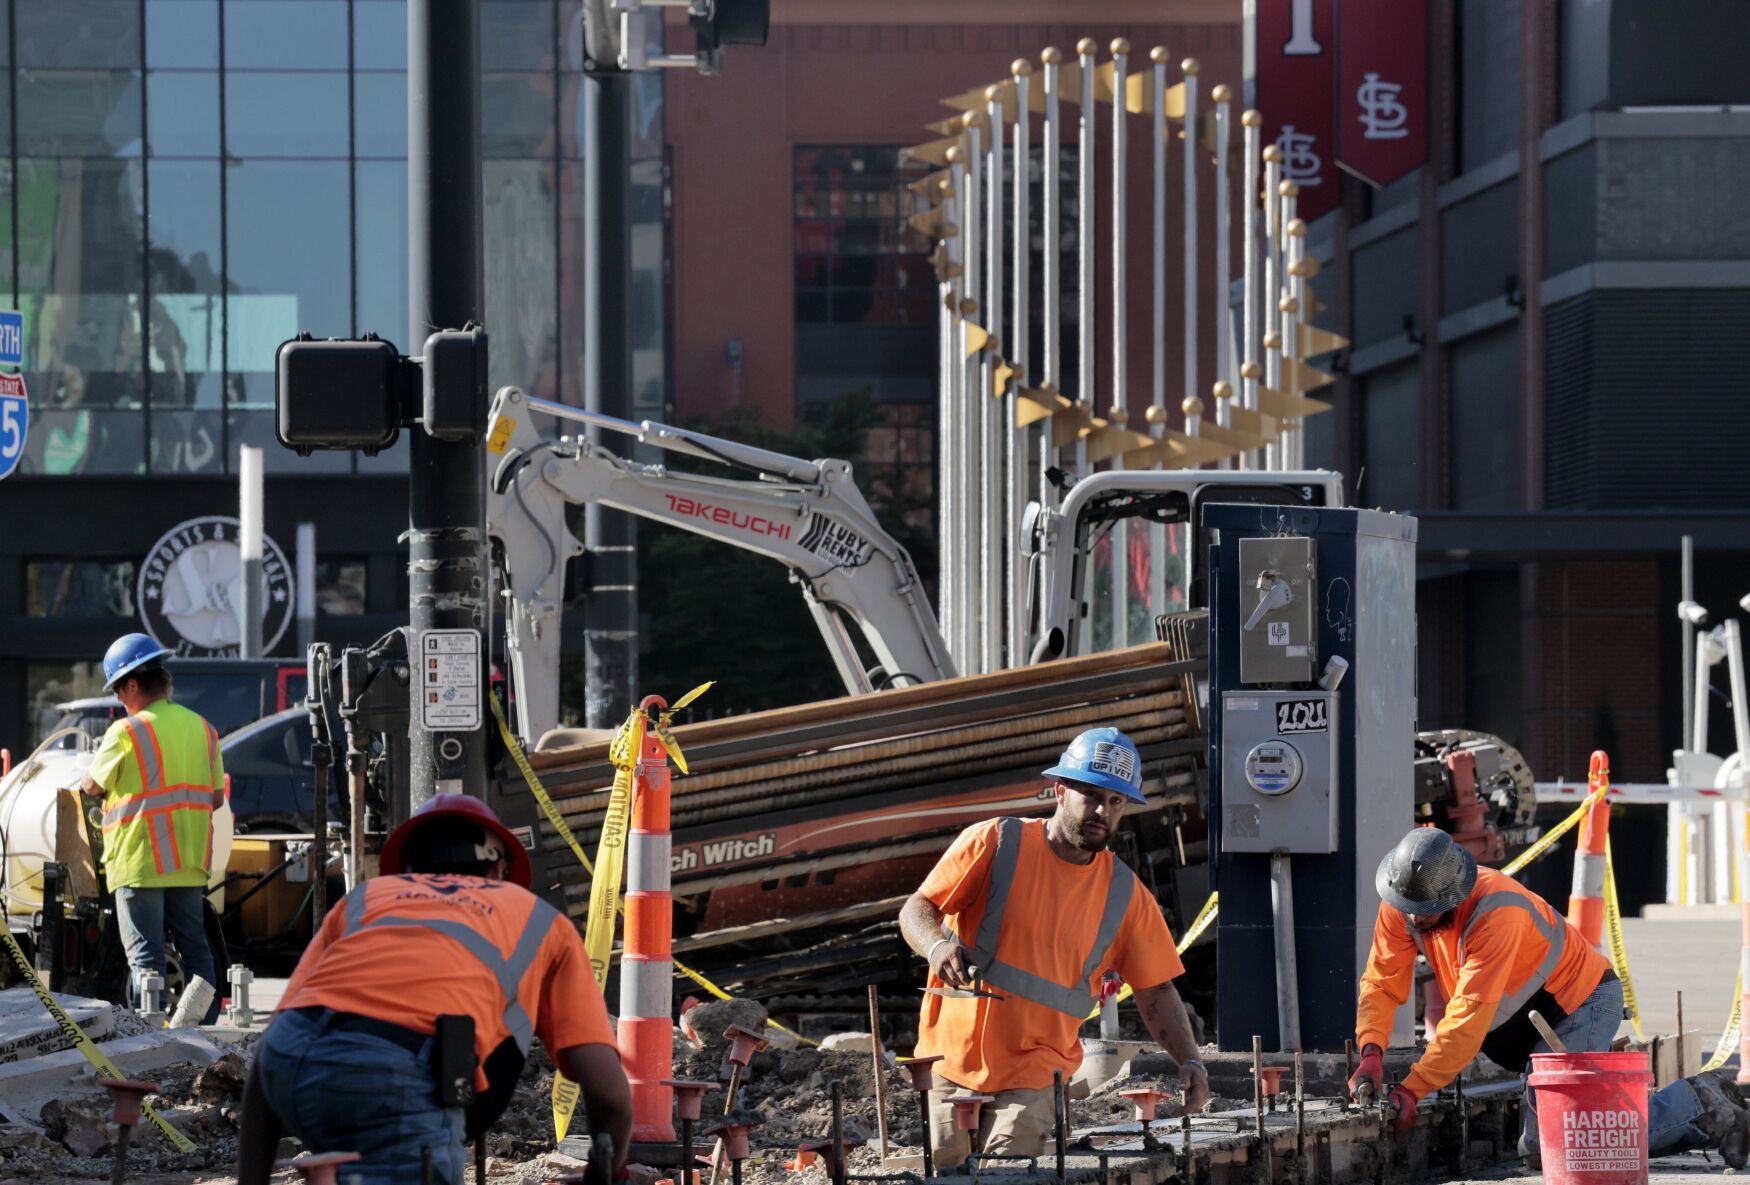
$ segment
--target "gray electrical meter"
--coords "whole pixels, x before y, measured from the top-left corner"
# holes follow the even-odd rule
[[[1228,852],[1282,852],[1327,854],[1338,850],[1336,711],[1339,702],[1333,692],[1315,691],[1229,691],[1222,695],[1223,745],[1222,847]]]

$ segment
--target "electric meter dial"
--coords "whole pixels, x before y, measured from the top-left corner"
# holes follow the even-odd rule
[[[1294,789],[1301,779],[1304,767],[1300,753],[1288,742],[1276,739],[1263,741],[1252,747],[1245,759],[1245,776],[1252,788],[1261,794],[1273,797],[1283,795]]]

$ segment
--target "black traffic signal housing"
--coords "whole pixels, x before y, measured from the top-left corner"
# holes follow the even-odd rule
[[[695,33],[698,53],[703,56],[713,55],[728,45],[765,46],[769,30],[770,0],[711,0],[708,13],[690,12],[689,23]]]
[[[281,444],[305,457],[315,450],[361,450],[370,456],[396,442],[403,419],[403,360],[394,345],[369,333],[363,340],[335,339],[317,340],[307,333],[281,344],[276,353],[276,434]]]

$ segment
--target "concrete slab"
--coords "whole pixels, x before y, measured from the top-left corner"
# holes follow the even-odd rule
[[[1676,992],[1683,991],[1685,1030],[1699,1030],[1706,1050],[1711,1053],[1730,1012],[1741,944],[1740,925],[1734,905],[1731,920],[1711,920],[1701,917],[1623,919],[1624,943],[1645,1029],[1650,1034],[1676,1032]]]
[[[18,987],[0,991],[0,1063],[16,1062],[59,1050],[71,1049],[73,1043],[31,988]],[[92,1040],[100,1040],[113,1032],[115,1027],[115,1007],[105,1001],[61,993],[54,999]]]
[[[31,1122],[49,1100],[75,1093],[103,1094],[95,1083],[96,1071],[80,1052],[71,1048],[0,1066],[0,1107]],[[121,1072],[130,1078],[150,1080],[156,1071],[176,1065],[207,1066],[229,1052],[229,1046],[193,1029],[164,1029],[105,1043],[102,1050]]]

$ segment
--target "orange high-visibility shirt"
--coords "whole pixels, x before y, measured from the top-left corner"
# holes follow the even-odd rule
[[[977,944],[991,892],[1002,824],[1013,825],[1020,844],[1004,906],[994,956],[1020,975],[1046,981],[1039,995],[1061,994],[1060,1007],[1039,1003],[994,980],[983,985],[1005,999],[952,999],[924,995],[916,1056],[943,1055],[936,1072],[952,1083],[981,1092],[1049,1087],[1055,1069],[1069,1077],[1082,1061],[1079,1031],[1103,974],[1111,968],[1136,989],[1156,987],[1184,973],[1174,939],[1158,905],[1132,871],[1107,850],[1085,865],[1072,864],[1053,853],[1046,842],[1044,820],[989,820],[963,831],[918,890],[944,912],[947,926],[969,950]],[[1092,957],[1116,875],[1122,892],[1128,877],[1128,898],[1111,943],[1096,960]],[[929,985],[944,986],[933,975]]]
[[[437,1015],[470,1015],[474,1020],[479,1064],[509,1036],[526,1054],[530,1032],[538,1034],[550,1053],[575,1045],[616,1043],[603,1000],[578,931],[567,917],[518,885],[474,877],[442,875],[397,875],[375,878],[356,888],[329,911],[321,929],[300,960],[279,1007],[286,1010],[316,1005],[386,1021],[417,1032],[435,1033]],[[486,1086],[483,1070],[476,1074],[481,1089]]]
[[[1451,924],[1420,936],[1421,946],[1448,1001],[1443,1019],[1404,1083],[1418,1099],[1450,1082],[1480,1050],[1509,1070],[1521,1067],[1537,1037],[1525,1014],[1538,1007],[1552,1026],[1580,1005],[1597,986],[1611,965],[1580,933],[1540,897],[1494,869],[1480,868],[1473,892],[1454,910]],[[1388,1046],[1395,1009],[1406,1002],[1413,985],[1418,940],[1402,912],[1382,902],[1378,911],[1368,963],[1361,979],[1356,1022],[1357,1046]]]

